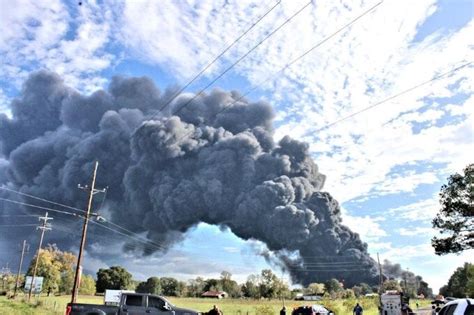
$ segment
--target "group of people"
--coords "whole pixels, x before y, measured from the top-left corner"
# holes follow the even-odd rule
[[[212,309],[208,312],[203,314],[204,315],[223,315],[222,311],[215,305],[214,305]],[[353,315],[363,315],[363,308],[357,303],[353,310]],[[280,311],[280,315],[287,315],[286,308],[284,305],[283,307]],[[312,309],[311,307],[307,307],[309,312],[308,313],[308,314],[312,314]],[[322,315],[320,314],[315,314],[318,315]]]

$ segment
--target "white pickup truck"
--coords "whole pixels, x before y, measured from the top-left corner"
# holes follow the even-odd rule
[[[465,298],[461,299],[457,299],[449,302],[443,306],[443,307],[438,314],[441,315],[474,315],[474,299],[468,298]]]

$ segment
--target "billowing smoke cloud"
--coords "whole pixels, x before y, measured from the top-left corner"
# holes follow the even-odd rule
[[[31,74],[20,95],[11,105],[12,117],[0,116],[0,137],[1,149],[6,161],[0,164],[0,175],[10,188],[83,208],[85,198],[84,193],[77,189],[77,184],[89,182],[94,161],[99,160],[98,187],[110,186],[105,203],[109,219],[166,246],[181,240],[185,232],[200,222],[228,227],[237,237],[263,241],[295,281],[305,284],[335,277],[350,285],[361,282],[373,283],[377,281],[375,262],[367,255],[367,247],[358,236],[342,224],[339,204],[329,193],[321,191],[325,178],[309,155],[308,144],[286,137],[274,144],[272,126],[273,112],[271,106],[264,102],[234,101],[240,97],[238,93],[216,90],[198,97],[176,115],[160,114],[156,111],[168,100],[173,91],[162,94],[148,78],[113,78],[107,91],[99,91],[87,97],[65,86],[58,75],[44,71]],[[193,96],[183,93],[171,104],[169,111],[179,108]]]
[[[397,280],[402,281],[402,284],[406,283],[407,287],[412,289],[417,290],[417,294],[422,294],[428,297],[432,295],[432,290],[429,286],[427,282],[423,281],[422,277],[408,270],[403,269],[399,263],[393,263],[388,260],[384,260],[382,265],[382,269],[384,276],[388,279],[393,280]]]

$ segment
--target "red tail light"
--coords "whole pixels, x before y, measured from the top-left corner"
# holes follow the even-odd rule
[[[70,305],[68,305],[66,309],[65,315],[70,315],[72,310],[72,306]]]

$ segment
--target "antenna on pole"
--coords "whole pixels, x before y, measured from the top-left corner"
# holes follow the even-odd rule
[[[44,217],[39,217],[39,221],[43,221],[41,226],[38,226],[37,229],[41,230],[41,235],[35,263],[29,291],[28,297],[28,301],[30,301],[33,289],[35,283],[34,279],[35,280],[41,249],[45,231],[51,230],[51,226],[48,222],[48,220],[53,220],[53,218],[49,217],[48,216],[48,212],[46,212]]]

